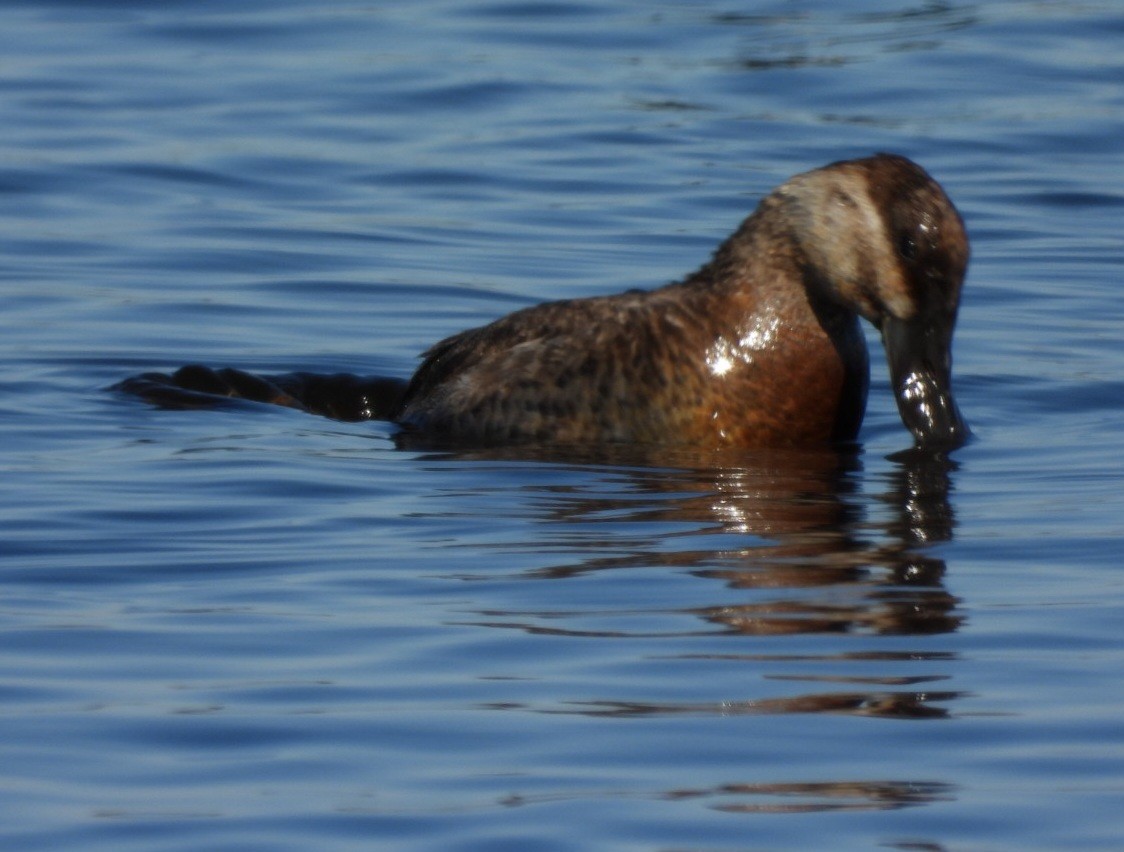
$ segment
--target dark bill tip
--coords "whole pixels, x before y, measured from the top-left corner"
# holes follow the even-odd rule
[[[951,450],[964,446],[971,434],[970,428],[963,418],[953,397],[948,382],[929,372],[913,371],[901,377],[895,377],[895,391],[899,413],[904,423],[914,436],[918,446],[923,449],[940,450]]]
[[[923,322],[898,320],[888,317],[882,324],[883,339],[900,417],[914,437],[919,448],[931,450],[952,450],[962,446],[968,441],[971,433],[956,404],[951,387],[951,319]]]

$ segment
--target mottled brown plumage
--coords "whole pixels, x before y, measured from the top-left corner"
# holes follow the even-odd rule
[[[969,433],[952,397],[950,345],[969,248],[961,219],[942,189],[919,166],[900,156],[883,155],[832,164],[794,177],[773,191],[703,267],[685,280],[651,291],[541,304],[446,339],[433,346],[404,390],[393,382],[298,374],[274,378],[252,397],[340,416],[338,412],[393,420],[414,433],[464,444],[492,445],[527,441],[557,445],[618,443],[748,447],[803,446],[853,440],[864,416],[869,360],[857,318],[863,317],[881,330],[901,417],[920,445],[945,449],[962,445]],[[167,403],[154,389],[214,392],[215,376],[233,397],[257,386],[235,370],[188,379],[150,374],[127,388]]]
[[[419,431],[482,443],[526,441],[561,443],[631,442],[753,447],[818,444],[855,438],[865,406],[869,359],[857,319],[861,314],[881,328],[905,326],[907,338],[890,355],[896,383],[925,398],[908,401],[903,416],[921,441],[955,446],[968,434],[949,393],[949,348],[969,248],[960,218],[940,187],[921,168],[901,157],[881,155],[832,165],[793,178],[768,196],[704,267],[685,280],[653,291],[549,303],[518,311],[483,327],[464,332],[432,346],[410,383],[396,420]]]

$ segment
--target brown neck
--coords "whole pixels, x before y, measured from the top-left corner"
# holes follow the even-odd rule
[[[784,218],[772,209],[780,200],[769,196],[716,251],[712,258],[697,271],[673,287],[685,289],[712,306],[722,305],[714,319],[738,323],[741,317],[772,312],[781,314],[789,324],[820,325],[825,309],[813,306],[807,285],[809,265],[792,233],[787,229]]]

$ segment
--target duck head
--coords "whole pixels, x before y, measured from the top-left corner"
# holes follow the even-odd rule
[[[800,250],[810,296],[864,317],[880,330],[900,416],[921,449],[952,450],[964,444],[971,433],[956,404],[951,387],[951,344],[969,252],[967,236],[960,216],[942,188],[920,167],[902,156],[880,154],[873,157],[836,163],[792,178],[775,191],[786,208]]]

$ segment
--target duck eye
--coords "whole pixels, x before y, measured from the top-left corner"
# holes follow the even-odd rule
[[[900,256],[907,261],[912,261],[916,259],[918,251],[916,242],[912,235],[908,234],[902,234],[898,237],[897,244],[897,250]]]

